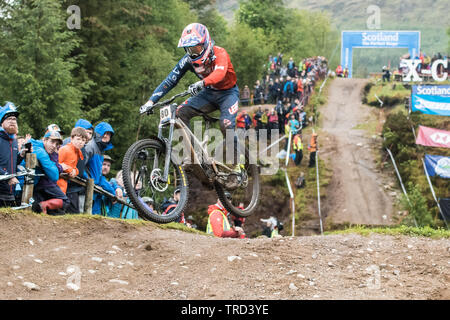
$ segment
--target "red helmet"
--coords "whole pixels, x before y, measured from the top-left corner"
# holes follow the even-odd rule
[[[199,23],[192,23],[187,26],[183,31],[177,47],[183,47],[190,57],[192,61],[196,63],[198,67],[199,66],[203,65],[208,59],[212,51],[214,43],[210,36],[207,27]]]

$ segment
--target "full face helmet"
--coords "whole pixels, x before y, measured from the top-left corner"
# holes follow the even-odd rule
[[[207,28],[203,24],[197,23],[192,23],[187,26],[183,31],[181,37],[179,41],[178,46],[184,48],[193,62],[194,66],[199,67],[205,64],[208,60],[212,51],[214,43],[210,36]]]

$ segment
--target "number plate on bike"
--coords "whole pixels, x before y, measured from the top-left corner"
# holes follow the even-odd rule
[[[163,107],[165,108],[160,109],[160,121],[161,123],[169,121],[171,118],[170,106]]]

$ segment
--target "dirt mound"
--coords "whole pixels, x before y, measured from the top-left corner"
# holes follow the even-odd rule
[[[112,219],[85,217],[58,218],[21,213],[11,214],[0,213],[0,299],[222,299],[226,300],[245,299],[448,299],[450,243],[448,239],[411,238],[404,236],[397,237],[377,235],[366,237],[355,235],[318,236],[269,239],[218,239],[209,236],[168,229],[162,229],[151,223],[131,223]]]

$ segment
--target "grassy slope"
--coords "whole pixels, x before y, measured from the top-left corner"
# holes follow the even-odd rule
[[[450,25],[450,20],[448,16],[448,1],[444,0],[377,0],[373,1],[321,0],[285,0],[286,6],[294,8],[328,12],[332,18],[333,23],[339,31],[346,30],[366,30],[369,16],[366,8],[370,5],[377,5],[380,9],[381,30],[421,30],[421,45],[424,52],[430,55],[437,52],[445,53],[448,49],[448,38],[446,31]],[[400,56],[407,51],[403,49],[393,49],[389,50],[379,49],[356,49],[354,53],[354,71],[356,75],[364,76],[369,72],[381,71],[381,67],[390,61],[392,67],[397,64]],[[233,11],[239,7],[238,0],[216,0],[216,6],[221,14],[229,21],[233,21]]]

